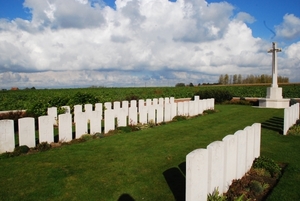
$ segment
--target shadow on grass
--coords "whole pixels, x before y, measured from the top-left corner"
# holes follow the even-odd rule
[[[123,194],[119,197],[118,201],[136,201],[128,194]]]
[[[176,201],[185,201],[185,182],[186,166],[186,162],[184,162],[180,164],[179,163],[178,167],[174,167],[166,170],[166,171],[163,172],[163,174],[168,185],[173,194]]]
[[[280,117],[273,117],[271,118],[266,121],[262,123],[261,124],[262,128],[263,128],[275,131],[281,134],[283,134],[283,131],[284,119]]]

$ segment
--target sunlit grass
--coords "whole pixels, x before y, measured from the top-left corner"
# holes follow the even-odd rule
[[[116,201],[124,194],[129,194],[135,201],[142,200],[175,200],[173,195],[164,177],[163,172],[184,162],[187,154],[197,148],[204,148],[210,143],[216,140],[220,140],[225,136],[256,122],[263,123],[274,117],[283,118],[283,109],[261,109],[248,106],[226,105],[216,105],[217,113],[201,116],[183,121],[174,122],[164,125],[136,132],[119,134],[72,145],[67,145],[44,152],[4,159],[0,160],[0,200],[95,200]],[[282,136],[276,131],[262,128],[262,145],[261,154],[270,157],[276,161],[289,163],[281,180],[270,196],[268,200],[299,200],[300,196],[298,192],[300,179],[300,137],[294,136]]]

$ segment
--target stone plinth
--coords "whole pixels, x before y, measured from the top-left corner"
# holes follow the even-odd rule
[[[266,98],[263,98],[259,99],[259,105],[260,107],[273,108],[285,108],[289,107],[289,103],[290,99],[283,99],[282,94],[282,88],[278,87],[268,87],[267,90],[267,94]]]
[[[266,98],[262,98],[260,99],[259,100],[259,105],[260,107],[273,108],[285,108],[289,107],[289,103],[290,99],[274,99]]]

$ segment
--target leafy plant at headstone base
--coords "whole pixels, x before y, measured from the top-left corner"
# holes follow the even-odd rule
[[[179,121],[187,120],[187,117],[182,115],[178,115],[178,116],[173,117],[172,121],[176,121],[174,122]]]
[[[29,147],[25,145],[21,145],[23,146],[15,147],[14,152],[13,152],[15,156],[17,156],[23,154],[28,153],[30,149],[29,148]]]
[[[297,124],[293,126],[288,130],[288,135],[296,135],[300,136],[300,124]]]
[[[194,94],[195,95],[192,98],[193,101],[195,96],[200,96],[201,99],[206,99],[213,98],[215,99],[215,103],[222,103],[226,101],[230,101],[231,100],[233,96],[232,95],[228,90],[216,89],[210,89],[206,90],[201,90]]]
[[[219,193],[218,188],[216,188],[212,193],[208,194],[207,199],[207,201],[226,201],[226,196],[220,194],[220,191]]]
[[[256,158],[253,163],[253,168],[261,168],[265,169],[270,173],[272,177],[279,177],[281,174],[281,169],[278,164],[274,162],[275,161],[271,159],[263,156],[259,156],[261,157]]]
[[[88,134],[84,134],[79,138],[83,141],[88,141],[93,139],[93,135]]]
[[[41,151],[46,151],[50,149],[51,147],[52,146],[48,143],[46,142],[42,142],[38,144],[37,143],[36,150]]]

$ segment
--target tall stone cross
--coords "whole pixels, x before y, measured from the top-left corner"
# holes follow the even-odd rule
[[[270,87],[274,87],[276,88],[278,87],[277,80],[277,52],[281,52],[281,48],[277,48],[277,46],[275,42],[272,43],[273,45],[272,49],[269,50],[268,53],[272,53],[272,86]]]

